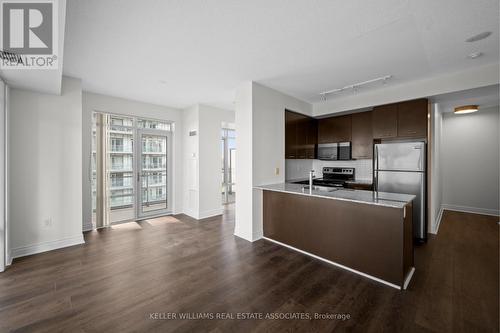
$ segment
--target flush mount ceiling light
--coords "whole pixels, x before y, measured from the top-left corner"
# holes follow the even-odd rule
[[[484,39],[488,37],[493,33],[489,31],[485,31],[471,37],[465,40],[467,42],[475,42]]]
[[[471,53],[466,57],[470,59],[475,59],[483,55],[483,53],[481,52],[473,52]]]
[[[464,106],[456,107],[454,111],[455,114],[466,114],[476,112],[478,111],[478,105],[466,105]]]
[[[385,84],[385,83],[394,76],[390,75],[385,76],[379,77],[369,80],[349,85],[339,88],[323,92],[322,92],[318,95],[320,95],[322,100],[325,101],[327,100],[327,95],[334,93],[342,92],[343,91],[352,89],[356,93],[360,87],[373,83],[381,81]]]

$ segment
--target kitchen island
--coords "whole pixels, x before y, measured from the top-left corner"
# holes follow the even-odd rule
[[[263,191],[263,224],[264,238],[383,283],[399,289],[405,289],[409,282],[414,271],[413,263],[412,200],[416,197],[411,195],[348,189],[332,189],[317,187],[310,189],[302,184],[281,183],[255,187]]]

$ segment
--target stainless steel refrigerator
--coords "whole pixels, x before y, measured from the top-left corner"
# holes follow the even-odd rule
[[[413,202],[413,234],[415,239],[422,242],[426,241],[427,236],[426,213],[426,146],[425,142],[420,141],[416,142],[402,142],[384,143],[376,144],[374,148],[374,182],[376,191],[395,193],[412,194],[417,195]]]

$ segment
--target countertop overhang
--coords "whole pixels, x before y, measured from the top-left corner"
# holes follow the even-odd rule
[[[373,191],[348,189],[343,188],[330,192],[304,189],[304,185],[285,182],[286,183],[280,183],[265,185],[254,186],[255,189],[287,193],[308,196],[361,203],[366,204],[377,205],[402,209],[416,197],[415,195],[393,193]]]

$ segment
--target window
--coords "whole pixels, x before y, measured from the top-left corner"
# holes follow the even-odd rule
[[[138,119],[138,126],[139,128],[152,129],[156,129],[170,131],[171,129],[171,125],[170,123],[156,120]]]

